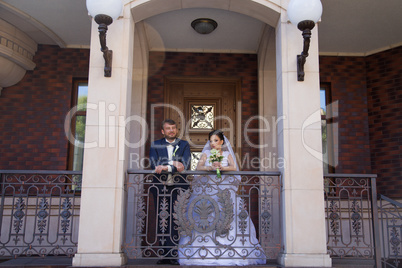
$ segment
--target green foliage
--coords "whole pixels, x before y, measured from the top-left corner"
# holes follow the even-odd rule
[[[77,140],[81,142],[84,142],[85,134],[85,130],[86,116],[80,115],[76,117],[75,134],[76,141]],[[86,111],[87,96],[83,96],[78,98],[78,103],[79,111]],[[82,109],[81,107],[82,105]]]

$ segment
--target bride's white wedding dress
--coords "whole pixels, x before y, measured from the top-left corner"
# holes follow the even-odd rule
[[[256,231],[254,225],[250,219],[243,199],[235,196],[238,190],[239,176],[222,175],[221,179],[212,174],[208,176],[196,176],[192,184],[192,192],[188,191],[182,195],[181,204],[186,204],[177,208],[181,213],[181,224],[178,224],[181,237],[178,248],[179,262],[182,265],[225,265],[229,266],[236,265],[253,265],[266,263],[266,257],[263,252],[256,236]],[[220,165],[224,166],[228,166],[228,157],[230,153],[224,150],[223,154],[224,158]],[[206,150],[207,158],[209,160],[210,150]],[[210,165],[209,161],[205,162],[206,167]]]

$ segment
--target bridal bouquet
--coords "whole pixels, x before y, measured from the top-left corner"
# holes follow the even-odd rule
[[[218,150],[214,149],[213,148],[210,152],[209,161],[212,165],[215,162],[221,162],[223,159],[223,157]],[[219,169],[216,170],[217,173],[217,177],[220,178],[221,178],[221,174]]]

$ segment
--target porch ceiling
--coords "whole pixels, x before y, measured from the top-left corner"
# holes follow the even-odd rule
[[[151,50],[187,51],[210,51],[255,52],[258,46],[264,23],[244,15],[223,10],[211,9],[183,9],[158,15],[145,20],[148,39]],[[400,14],[402,10],[402,0],[388,0],[384,1],[372,0],[359,1],[341,0],[321,0],[324,8],[322,20],[318,27],[319,31],[319,45],[321,54],[358,55],[364,55],[402,44],[402,18]],[[0,0],[0,17],[25,32],[39,44],[50,44],[62,47],[89,47],[90,41],[90,25],[91,21],[87,14],[84,0]],[[218,29],[207,37],[194,32],[190,25],[191,21],[200,17],[210,17],[218,22]],[[302,38],[300,38],[300,45],[302,48]]]

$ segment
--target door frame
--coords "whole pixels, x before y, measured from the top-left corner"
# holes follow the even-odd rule
[[[235,126],[234,135],[235,135],[234,139],[236,143],[236,147],[233,148],[239,165],[242,160],[242,153],[241,155],[242,147],[242,114],[241,89],[242,91],[241,83],[242,85],[241,78],[235,77],[202,77],[196,76],[192,77],[184,76],[166,76],[164,79],[164,103],[169,103],[170,83],[175,83],[179,82],[188,83],[232,83],[235,87],[235,93],[234,114]],[[168,113],[168,108],[165,108],[164,114],[167,116],[169,112]],[[185,129],[180,132],[184,133]]]

